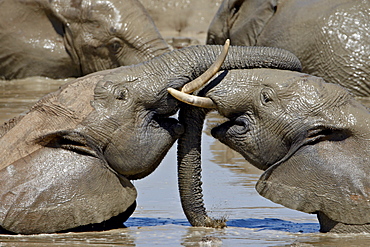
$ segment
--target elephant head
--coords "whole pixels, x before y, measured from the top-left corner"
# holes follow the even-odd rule
[[[244,45],[251,46],[256,45],[258,37],[263,30],[270,19],[275,14],[277,7],[277,0],[225,0],[221,3],[220,7],[210,25],[207,36],[207,44],[215,44],[224,43],[226,39],[230,39],[232,45]]]
[[[59,0],[51,3],[63,21],[65,32],[65,41],[67,49],[73,57],[81,66],[81,73],[84,75],[97,71],[128,65],[135,64],[145,61],[170,50],[168,45],[162,38],[149,14],[138,0],[129,0],[119,1],[115,0],[105,1],[84,0],[80,1],[71,0],[69,1]]]
[[[171,88],[168,89],[169,93],[176,98],[188,104],[198,106],[196,107],[182,107],[180,111],[179,118],[180,122],[184,124],[185,128],[185,132],[178,141],[178,170],[179,188],[182,205],[184,212],[192,226],[202,226],[221,227],[225,226],[224,220],[212,219],[208,217],[203,204],[201,184],[200,177],[201,177],[200,158],[200,136],[202,132],[202,127],[204,119],[209,110],[203,108],[215,108],[211,99],[204,100],[196,96],[186,94],[196,90],[188,88],[192,87],[187,84],[182,88],[181,92]],[[271,64],[268,68],[275,68],[291,70],[301,70],[299,61],[292,53],[288,60],[292,59],[289,66],[280,63],[280,58],[277,58],[273,63],[279,62],[280,64]],[[198,93],[201,95],[210,87],[214,87],[215,80]],[[204,81],[200,81],[197,88],[199,88]],[[225,89],[226,95],[229,90]],[[232,50],[238,47],[231,47]]]
[[[5,0],[0,3],[0,35],[1,39],[0,54],[0,75],[6,79],[22,78],[32,76],[45,76],[53,78],[79,77],[94,72],[143,62],[171,50],[160,34],[149,14],[138,0],[109,0],[105,1],[89,0],[33,0],[19,1]]]
[[[298,57],[302,64],[302,72],[321,77],[327,82],[336,83],[346,88],[357,97],[366,97],[364,103],[370,95],[369,73],[370,33],[369,23],[370,13],[370,2],[366,0],[355,1],[341,0],[328,0],[324,1],[314,0],[286,0],[282,1],[274,0],[224,0],[209,27],[208,31],[207,44],[223,44],[226,39],[230,39],[231,45],[261,46],[276,47],[290,51]]]
[[[224,71],[219,75],[218,84],[204,93],[209,101],[208,106],[216,108],[221,115],[229,120],[212,129],[211,133],[216,138],[241,154],[253,165],[265,171],[256,185],[257,191],[266,198],[290,208],[318,215],[322,232],[370,232],[370,180],[368,179],[370,172],[369,154],[370,116],[368,109],[353,99],[350,93],[339,85],[327,83],[321,78],[297,72],[266,69]],[[204,119],[204,114],[196,114],[192,111],[204,113],[204,109],[194,109],[184,113],[194,116],[201,115]],[[185,149],[195,141],[186,141],[178,148]],[[189,132],[197,126],[189,126]],[[191,189],[199,192],[199,187]],[[192,138],[199,140],[199,135]]]
[[[97,72],[78,79],[64,86],[59,90],[44,97],[24,116],[6,123],[0,130],[0,143],[2,147],[0,151],[0,226],[12,232],[27,233],[53,232],[104,221],[121,214],[131,215],[137,192],[129,180],[140,179],[154,171],[172,145],[183,132],[183,126],[176,120],[169,117],[179,109],[179,102],[167,93],[167,88],[180,88],[206,71],[216,59],[222,48],[221,46],[198,46],[169,52],[144,63]],[[222,69],[260,67],[300,67],[292,54],[279,49],[256,47],[232,47],[222,66]]]

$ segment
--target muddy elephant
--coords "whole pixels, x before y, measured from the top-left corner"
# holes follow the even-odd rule
[[[176,48],[199,44],[205,44],[205,42],[209,25],[217,10],[222,0],[185,0],[138,0],[143,4],[154,21],[160,32],[166,41],[172,46]]]
[[[368,79],[370,75],[370,65],[369,61],[370,47],[370,2],[366,0],[353,1],[343,0],[288,0],[284,1],[272,0],[224,0],[213,20],[208,31],[207,44],[223,44],[225,39],[230,39],[232,45],[262,46],[279,47],[290,51],[296,55],[302,63],[303,72],[313,75],[322,77],[325,81],[342,85],[356,96],[361,97],[370,97],[370,84]]]
[[[224,71],[207,87],[200,92],[205,98],[195,98],[186,94],[184,98],[174,95],[185,102],[203,102],[197,105],[217,109],[220,114],[229,120],[212,129],[211,135],[238,152],[253,165],[265,171],[261,176],[256,186],[257,191],[264,197],[289,208],[317,215],[322,232],[351,233],[370,232],[370,164],[369,160],[370,114],[369,110],[357,101],[353,97],[346,89],[336,84],[327,83],[321,78],[298,72],[266,69]],[[179,184],[186,184],[180,188],[180,195],[185,198],[190,206],[184,208],[190,217],[207,218],[205,210],[199,211],[203,206],[200,177],[200,139],[204,117],[209,110],[193,106],[181,108],[180,117],[185,123],[185,133],[179,141],[179,169],[188,172],[186,177],[179,176]]]
[[[89,0],[0,0],[0,76],[4,79],[13,79],[34,76],[44,76],[52,78],[58,78],[77,77],[101,70],[114,68],[125,65],[136,64],[170,51],[168,44],[163,40],[151,18],[138,0],[109,0],[105,1]]]
[[[30,109],[28,113],[4,124],[0,132],[0,226],[8,231],[27,234],[60,231],[77,227],[90,225],[93,230],[96,223],[101,223],[107,227],[121,225],[133,211],[135,207],[136,191],[130,180],[141,179],[154,171],[172,145],[183,132],[183,126],[175,119],[169,117],[178,111],[178,101],[168,94],[167,88],[180,88],[186,83],[201,75],[201,79],[214,69],[211,65],[222,50],[222,46],[196,46],[173,51],[162,55],[144,63],[93,73],[64,85],[59,90],[44,97]],[[261,67],[299,67],[292,54],[281,49],[249,47],[234,47],[225,59],[222,69]],[[221,64],[217,59],[216,64]],[[220,54],[226,55],[224,51]]]

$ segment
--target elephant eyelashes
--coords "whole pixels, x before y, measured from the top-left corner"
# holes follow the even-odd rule
[[[119,100],[125,100],[127,97],[128,90],[125,88],[118,88],[120,89],[115,89],[113,93],[116,99]]]
[[[107,92],[113,95],[115,99],[120,100],[126,100],[127,98],[128,93],[128,89],[124,86],[120,84],[117,84],[111,81],[106,81],[103,87],[105,89],[102,91],[103,95]],[[97,92],[96,93],[97,95]]]
[[[109,45],[109,49],[114,53],[119,53],[122,47],[122,45],[120,41],[116,40],[114,41]]]
[[[264,105],[272,101],[273,101],[273,96],[272,98],[273,92],[271,89],[263,89],[261,93],[261,100]]]
[[[235,1],[232,5],[231,10],[232,15],[234,15],[239,12],[240,9],[242,5],[244,0],[239,0]]]

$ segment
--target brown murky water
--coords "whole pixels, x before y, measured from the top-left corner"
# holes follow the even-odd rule
[[[343,235],[318,233],[319,226],[315,216],[288,209],[269,201],[258,195],[254,188],[261,172],[248,164],[243,158],[214,139],[207,134],[209,127],[219,120],[216,114],[212,114],[208,120],[203,139],[203,175],[205,202],[211,216],[216,217],[226,216],[228,220],[228,227],[224,229],[217,229],[190,227],[182,211],[177,190],[176,165],[176,146],[172,148],[158,169],[146,178],[134,182],[139,194],[138,199],[138,206],[134,214],[126,223],[127,228],[101,232],[29,235],[0,235],[0,246],[347,246],[370,246],[370,234],[353,234]],[[43,95],[58,88],[66,80],[51,80],[43,78],[33,78],[24,80],[0,82],[0,121],[4,121],[25,111]]]

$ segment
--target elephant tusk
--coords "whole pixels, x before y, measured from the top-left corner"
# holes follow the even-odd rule
[[[198,89],[211,79],[219,70],[227,55],[230,44],[230,40],[228,39],[227,39],[224,44],[222,52],[220,54],[214,63],[200,76],[199,77],[183,86],[183,87],[180,92],[187,93],[191,93]]]
[[[185,103],[191,105],[204,108],[212,108],[212,109],[216,108],[216,106],[214,102],[209,98],[205,97],[201,97],[187,94],[183,92],[181,92],[177,90],[172,88],[167,88],[168,92],[174,97],[180,101]]]
[[[179,91],[175,89],[171,88],[167,89],[170,94],[174,97],[180,101],[185,103],[191,105],[204,108],[210,108],[214,109],[216,106],[213,101],[209,98],[190,95],[188,94],[193,92],[198,89],[211,79],[219,70],[227,55],[231,40],[227,39],[223,47],[222,51],[214,63],[200,76],[194,80],[188,83]]]

